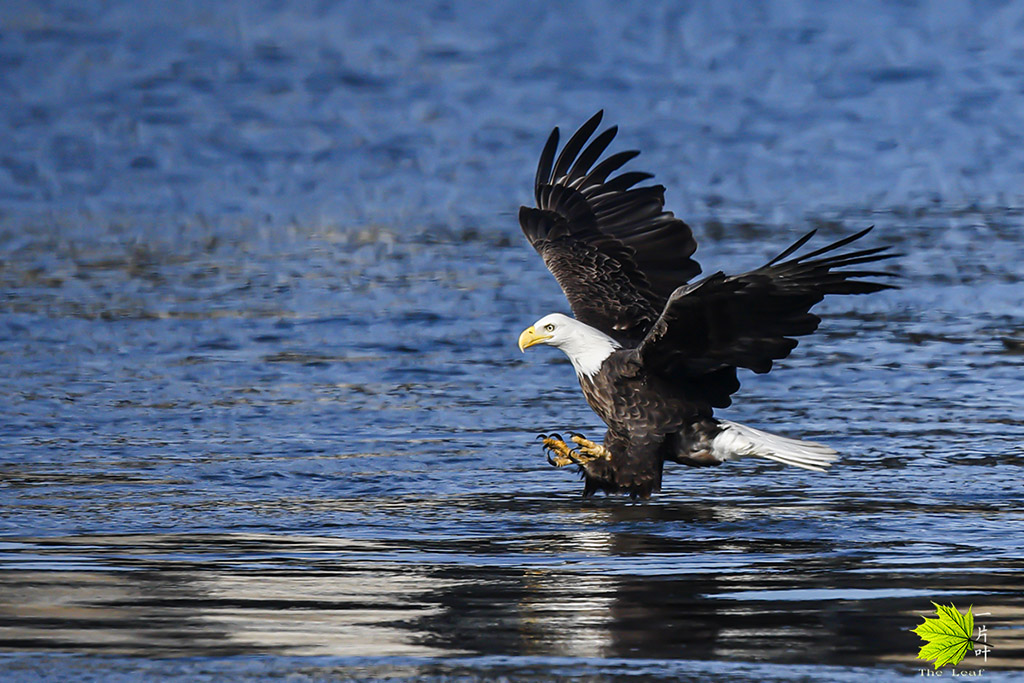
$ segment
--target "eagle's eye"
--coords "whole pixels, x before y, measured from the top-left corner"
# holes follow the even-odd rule
[[[545,325],[544,329],[549,332],[555,331],[554,330],[554,325],[549,323]]]

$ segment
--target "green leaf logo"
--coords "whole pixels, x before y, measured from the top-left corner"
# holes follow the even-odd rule
[[[921,648],[917,658],[924,660],[934,660],[936,669],[947,664],[958,664],[976,642],[972,638],[974,627],[974,618],[971,605],[963,615],[953,605],[945,606],[932,602],[936,609],[936,618],[925,618],[922,624],[913,629],[926,643]],[[985,642],[977,644],[985,646]]]

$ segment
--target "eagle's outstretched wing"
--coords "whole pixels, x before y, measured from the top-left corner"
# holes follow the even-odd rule
[[[633,187],[652,176],[646,173],[628,172],[609,177],[640,152],[631,151],[618,152],[598,161],[617,133],[617,127],[607,129],[587,144],[601,122],[603,111],[596,114],[575,132],[555,159],[559,137],[557,127],[552,132],[542,152],[535,181],[537,208],[521,207],[519,216],[522,229],[562,288],[577,319],[623,341],[639,342],[654,324],[673,291],[700,272],[700,267],[691,257],[697,246],[689,227],[664,208],[664,186]]]
[[[861,278],[892,276],[884,271],[843,268],[879,261],[896,256],[885,247],[835,253],[839,249],[867,234],[872,228],[867,229],[803,255],[789,258],[815,234],[808,233],[764,266],[745,274],[728,276],[718,272],[690,285],[678,288],[670,297],[663,311],[637,350],[644,367],[679,382],[703,384],[708,376],[728,374],[730,368],[746,368],[758,373],[769,372],[774,361],[787,357],[797,344],[795,337],[813,333],[821,319],[809,311],[828,294],[861,294],[891,288],[895,286]],[[723,396],[709,396],[710,404],[721,408]],[[734,381],[731,390],[739,387]]]

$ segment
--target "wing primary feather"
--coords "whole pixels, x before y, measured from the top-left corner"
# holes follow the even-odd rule
[[[818,229],[813,229],[807,233],[796,241],[782,252],[766,264],[766,267],[771,266],[792,254],[801,247],[815,235]]]
[[[834,268],[861,263],[886,260],[900,255],[894,252],[884,253],[890,248],[887,246],[859,251],[811,261],[800,260],[793,263],[799,267],[823,267]],[[788,264],[780,264],[784,267]]]
[[[837,268],[846,265],[854,265],[858,263],[871,263],[875,261],[883,261],[900,256],[896,252],[884,253],[872,249],[865,252],[858,252],[851,254],[842,254],[833,259],[829,258],[825,258],[814,261],[809,261],[807,265],[825,265],[831,268]],[[883,247],[883,249],[888,249],[888,247]]]
[[[844,278],[882,277],[891,277],[895,274],[885,271],[863,270],[844,270],[837,273]],[[894,288],[898,288],[896,285],[886,285],[889,287]]]
[[[603,183],[609,175],[640,154],[639,150],[629,150],[614,154],[601,162],[590,171],[583,182],[583,186],[589,186]]]
[[[617,126],[613,126],[599,135],[585,148],[568,173],[568,181],[570,184],[586,175],[592,165],[607,148],[616,135],[618,130]]]
[[[800,261],[805,261],[825,253],[835,250],[861,238],[866,235],[872,230],[874,226],[870,226],[865,229],[841,239],[800,257]],[[878,247],[879,251],[887,247]]]
[[[600,124],[603,116],[603,110],[600,110],[578,129],[565,144],[555,163],[552,180],[556,181],[564,175],[583,146]]]
[[[540,192],[541,186],[547,184],[551,177],[552,166],[559,139],[559,128],[555,127],[550,134],[542,152],[538,165],[535,181],[535,192],[538,202],[540,202]]]
[[[638,183],[653,178],[654,174],[638,171],[630,171],[617,176],[606,183],[602,192],[623,192],[631,188]],[[662,194],[665,188],[661,188]]]

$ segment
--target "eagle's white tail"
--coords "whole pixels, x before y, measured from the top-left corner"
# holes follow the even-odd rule
[[[788,438],[729,421],[720,420],[719,425],[722,430],[712,441],[712,455],[721,461],[751,456],[763,457],[778,462],[810,470],[824,472],[837,458],[837,451],[818,443]]]

